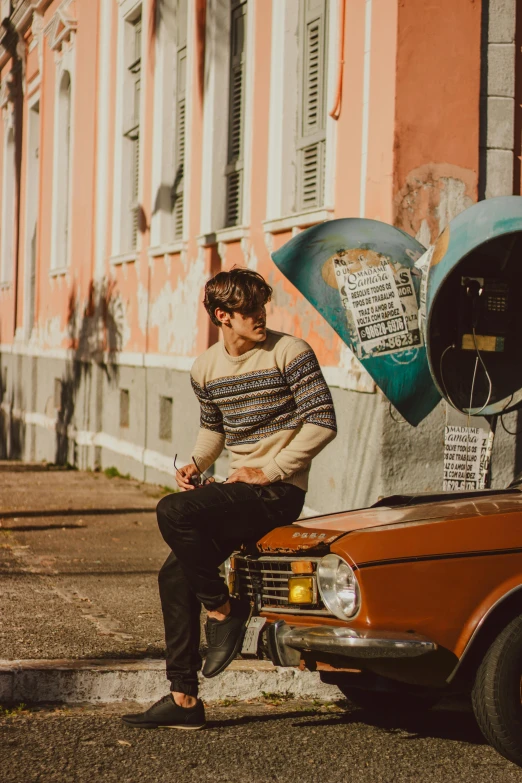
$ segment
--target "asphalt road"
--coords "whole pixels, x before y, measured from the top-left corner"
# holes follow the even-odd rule
[[[49,466],[0,462],[0,659],[118,658],[163,657],[164,637],[156,574],[169,551],[157,528],[155,508],[165,489],[117,477],[110,479],[102,473],[82,472]]]
[[[264,702],[223,705],[207,709],[208,728],[204,731],[136,730],[122,724],[119,717],[122,712],[134,711],[133,705],[115,705],[98,708],[47,709],[3,715],[0,719],[0,778],[3,783],[152,783],[170,781],[182,783],[270,783],[342,783],[373,783],[410,781],[432,783],[509,783],[522,781],[522,770],[505,760],[483,741],[471,714],[464,710],[439,710],[406,718],[373,718],[345,703],[323,706],[311,703],[269,699],[269,703]]]

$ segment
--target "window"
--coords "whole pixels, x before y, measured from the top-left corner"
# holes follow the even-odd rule
[[[153,192],[151,242],[153,246],[168,244],[183,239],[185,202],[184,189],[187,109],[186,104],[187,82],[187,10],[188,0],[174,0],[174,13],[162,14],[158,11],[156,46],[156,56],[153,139]]]
[[[5,132],[3,178],[3,197],[1,251],[1,283],[7,283],[12,280],[14,260],[14,247],[16,180],[15,143],[13,128],[6,125]]]
[[[129,199],[126,206],[127,218],[124,222],[126,229],[126,234],[123,238],[124,250],[134,250],[137,246],[139,223],[139,185],[140,163],[140,119],[141,97],[141,55],[142,23],[141,15],[130,23],[127,38],[126,56],[127,83],[126,98],[124,108],[127,112],[123,135],[124,139],[125,155],[127,166],[123,165],[128,173],[129,179],[127,183],[128,187],[123,189],[124,199],[127,192]]]
[[[322,206],[324,199],[324,178],[326,154],[326,111],[327,17],[327,0],[300,0],[299,41],[299,80],[300,98],[298,110],[297,162],[296,209],[300,211]]]
[[[62,73],[59,86],[57,120],[58,125],[56,137],[57,145],[56,150],[57,162],[56,173],[57,179],[56,186],[56,234],[55,251],[53,255],[53,267],[62,268],[67,266],[69,258],[70,214],[71,138],[71,79],[70,74],[67,70]]]
[[[130,395],[128,390],[120,389],[120,406],[119,410],[120,416],[120,427],[125,428],[129,428],[130,418]]]
[[[72,145],[72,116],[73,96],[71,66],[71,52],[67,56],[63,56],[57,67],[56,76],[56,82],[54,124],[53,198],[51,214],[52,232],[51,269],[61,270],[68,266],[70,254],[71,238],[70,224],[71,218]]]
[[[40,165],[39,156],[40,132],[40,107],[39,98],[36,96],[30,99],[28,110],[26,188],[25,225],[25,266],[24,289],[24,331],[26,338],[30,337],[35,318],[36,274],[36,265],[38,226]]]
[[[202,188],[200,233],[206,235],[248,222],[250,188],[249,183],[252,134],[252,91],[247,88],[253,80],[253,48],[248,41],[254,40],[253,15],[247,15],[248,0],[208,0],[206,7],[206,34],[205,43],[202,160]]]
[[[62,402],[63,388],[62,380],[58,378],[55,378],[54,383],[54,393],[53,397],[54,405],[55,410],[61,410],[62,406]]]
[[[50,47],[54,54],[54,101],[53,136],[52,203],[48,209],[51,226],[51,256],[50,263],[51,271],[59,274],[66,269],[69,264],[72,251],[72,205],[74,178],[75,109],[76,82],[75,84],[76,60],[75,32],[77,24],[72,0],[64,0],[53,16],[46,31]],[[31,120],[34,125],[35,116]]]
[[[131,261],[135,259],[138,248],[142,226],[143,213],[141,205],[141,148],[143,140],[141,136],[141,121],[142,111],[141,88],[142,50],[143,46],[141,3],[136,0],[119,0],[118,5],[117,71],[114,152],[114,177],[111,254],[112,260],[117,262],[124,259]]]
[[[166,397],[160,397],[159,424],[159,438],[163,440],[170,441],[172,440],[172,420],[173,402],[172,398]]]
[[[228,135],[228,144],[226,173],[226,226],[234,226],[241,222],[243,190],[243,139],[245,88],[245,51],[246,13],[247,3],[240,0],[231,0],[230,45]]]
[[[184,186],[185,145],[186,127],[186,92],[187,70],[187,0],[178,0],[177,11],[176,71],[175,118],[174,123],[175,129],[174,180],[171,192],[171,200],[174,223],[174,235],[177,240],[183,236]]]
[[[339,5],[328,0],[285,0],[273,4],[270,96],[266,223],[265,230],[278,229],[274,221],[283,221],[288,227],[310,225],[297,219],[305,216],[323,221],[332,211],[335,189],[336,123],[327,116],[329,103],[335,95],[338,63]]]

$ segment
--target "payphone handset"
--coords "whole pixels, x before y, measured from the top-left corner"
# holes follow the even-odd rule
[[[460,298],[457,346],[463,350],[491,352],[503,352],[505,348],[505,340],[508,330],[509,308],[509,289],[508,284],[498,279],[466,276],[461,278]]]

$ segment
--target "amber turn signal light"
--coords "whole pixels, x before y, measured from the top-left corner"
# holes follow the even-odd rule
[[[291,565],[291,569],[293,573],[298,574],[311,574],[314,572],[313,563],[310,561],[303,561],[299,560],[297,561],[292,561]]]
[[[289,590],[288,603],[291,604],[314,604],[316,601],[316,590],[315,579],[311,576],[305,577],[290,577],[288,581]]]

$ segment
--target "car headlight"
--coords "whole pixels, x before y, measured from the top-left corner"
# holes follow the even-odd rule
[[[334,554],[329,554],[322,558],[318,565],[317,571],[319,591],[326,607],[337,617],[344,620],[352,617],[357,613],[360,603],[360,596],[358,583],[353,570],[343,559]]]

